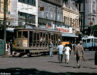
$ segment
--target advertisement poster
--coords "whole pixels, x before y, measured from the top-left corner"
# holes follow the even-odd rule
[[[23,40],[23,47],[27,47],[27,40]]]

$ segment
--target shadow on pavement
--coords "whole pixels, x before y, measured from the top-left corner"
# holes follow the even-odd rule
[[[97,69],[97,68],[89,67],[84,66],[81,68],[88,68],[93,69]]]
[[[95,59],[91,58],[86,60],[90,61],[93,61]]]
[[[55,63],[60,63],[58,62],[52,61],[48,61],[48,62]]]
[[[76,73],[70,72],[60,73],[56,73],[44,71],[40,71],[36,69],[29,69],[15,68],[10,68],[6,69],[0,69],[0,75],[97,75],[97,73]]]

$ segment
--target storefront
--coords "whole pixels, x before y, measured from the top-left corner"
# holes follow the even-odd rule
[[[62,33],[62,40],[64,41],[68,41],[72,43],[76,43],[76,41],[78,37],[78,36],[75,35],[75,33]]]
[[[72,27],[67,27],[69,28],[63,27],[57,27],[57,30],[62,33],[62,41],[69,41],[71,43],[76,43],[76,38],[77,40],[78,36],[76,36],[72,29]]]

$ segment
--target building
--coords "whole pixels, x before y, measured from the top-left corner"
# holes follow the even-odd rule
[[[65,1],[67,0],[64,0],[63,3],[63,17],[64,29],[69,31],[67,33],[67,31],[63,33],[62,34],[65,40],[66,39],[73,42],[71,43],[74,43],[75,39],[79,34],[80,33],[79,20],[79,15],[80,15],[78,10],[75,5],[75,1],[69,0]]]
[[[80,21],[80,27],[81,31],[83,34],[84,35],[90,35],[92,31],[90,30],[90,26],[97,25],[97,21],[96,23],[97,17],[97,0],[75,0],[77,8],[78,8],[80,14],[80,18],[79,23]]]
[[[39,6],[38,11],[38,17],[39,21],[38,24],[39,22],[39,27],[43,27],[56,28],[54,27],[59,26],[63,24],[63,18],[62,5],[62,0],[38,0],[38,8]]]
[[[20,25],[18,26],[32,27],[37,27],[38,25],[38,5],[37,7],[38,3],[37,5],[38,1],[39,0],[10,0],[10,5],[11,7],[10,12],[11,20],[11,24],[9,25],[13,26],[17,26]]]
[[[76,8],[75,3],[75,1],[71,0],[66,0],[68,1],[65,0],[65,2],[62,0],[10,0],[10,8],[9,13],[8,13],[10,17],[9,18],[9,24],[10,22],[9,26],[14,27],[18,27],[16,26],[28,28],[35,27],[39,27],[51,29],[56,29],[61,32],[62,32],[62,34],[67,36],[69,35],[71,37],[70,35],[72,34],[73,37],[76,37],[75,33],[76,34],[78,34],[79,30],[80,32],[79,23],[79,12]],[[68,34],[69,33],[71,34]]]
[[[4,0],[0,0],[0,28],[3,24],[4,16]],[[10,14],[9,16],[10,12],[10,0],[8,0],[7,5],[7,10],[6,14],[7,20],[7,25],[9,25]]]
[[[45,26],[46,27],[48,25],[52,26],[53,28],[57,25],[62,25],[63,21],[63,17],[62,12],[63,14],[62,9],[62,0],[56,0],[58,1],[54,0],[10,0],[10,4],[11,8],[10,13],[11,18],[10,25],[13,26],[19,26],[17,25],[22,26],[20,25],[28,27],[30,26],[31,27],[35,26],[33,27],[41,27]]]
[[[85,26],[86,32],[85,34],[88,35],[92,35],[97,37],[96,32],[97,34],[97,29],[96,31],[97,25],[97,0],[85,0],[85,24],[86,28]]]
[[[85,3],[85,23],[86,27],[93,26],[91,25],[96,25],[97,23],[96,19],[97,21],[97,0],[86,0]]]
[[[64,4],[63,4],[63,20],[64,20],[64,24],[69,26],[68,26],[73,28],[74,32],[76,33],[77,31],[80,31],[80,27],[79,27],[79,16],[80,15],[78,10],[74,4],[74,1],[71,1],[69,0],[68,2],[64,2]],[[69,2],[70,1],[70,2]]]
[[[82,32],[84,32],[85,26],[85,0],[72,0],[75,1],[75,5],[77,8],[80,14],[79,19],[79,24],[81,33]]]
[[[63,0],[38,0],[38,5],[39,3],[38,8],[39,6],[38,11],[39,27],[42,27],[52,29],[56,29],[62,33],[62,36],[64,36],[63,39],[68,39],[67,40],[68,41],[72,40],[72,36],[74,40],[76,36],[77,37],[75,34],[79,32],[80,32],[79,23],[79,12],[75,6],[74,7],[76,8],[71,8],[73,7],[69,5],[73,4],[74,1],[68,0],[70,1],[66,1],[69,3],[72,2],[71,4],[67,4],[64,2],[63,4]],[[69,39],[66,38],[68,37]],[[67,41],[65,40],[63,40],[65,41]]]

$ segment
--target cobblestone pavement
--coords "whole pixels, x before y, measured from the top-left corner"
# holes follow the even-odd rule
[[[94,74],[96,75],[97,73],[97,65],[94,64],[94,58],[95,52],[93,51],[85,51],[85,53],[86,61],[82,61],[81,64],[81,68],[77,68],[76,65],[76,63],[75,58],[73,52],[70,57],[70,61],[69,64],[65,64],[63,59],[63,63],[58,63],[57,55],[52,56],[54,57],[44,56],[32,57],[26,58],[20,57],[22,58],[18,57],[0,57],[0,73],[8,73],[8,71],[11,72],[18,74],[20,74],[16,72],[20,72],[21,75],[21,73],[25,75],[27,74],[25,73],[32,75],[41,75],[39,74],[44,75],[52,75],[56,74],[55,75],[59,74],[62,75],[60,74],[64,75],[64,73],[67,74],[67,73],[71,74],[71,75],[80,73],[81,74]],[[33,74],[32,72],[33,70]]]

